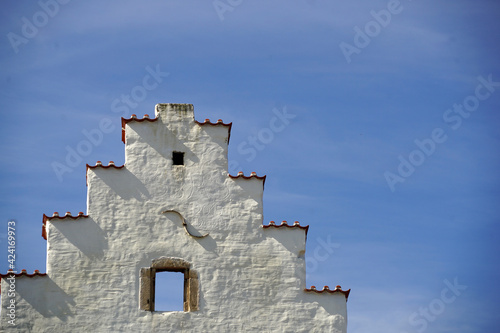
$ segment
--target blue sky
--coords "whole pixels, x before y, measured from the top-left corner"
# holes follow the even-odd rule
[[[349,332],[467,332],[495,332],[499,293],[499,185],[500,33],[500,4],[496,1],[435,0],[371,1],[282,0],[268,1],[65,1],[48,1],[25,3],[3,2],[0,10],[1,122],[0,143],[0,210],[1,272],[7,271],[6,232],[9,219],[17,220],[17,267],[45,271],[45,243],[40,234],[43,213],[86,211],[85,163],[114,161],[121,165],[125,159],[120,127],[120,116],[154,114],[155,103],[194,103],[196,120],[222,120],[233,123],[229,155],[233,174],[240,170],[267,176],[264,198],[264,221],[297,220],[310,225],[307,250],[308,286],[339,285],[352,291],[348,302]],[[68,151],[79,149],[86,154],[70,166],[66,160]],[[85,133],[103,133],[89,146],[85,146]],[[64,172],[56,172],[54,166],[66,165]]]

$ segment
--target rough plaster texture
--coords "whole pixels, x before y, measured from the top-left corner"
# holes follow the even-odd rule
[[[96,166],[87,168],[88,197],[86,218],[49,218],[46,223],[47,245],[47,276],[21,277],[16,278],[17,304],[17,326],[9,327],[6,316],[7,297],[2,297],[2,312],[0,325],[1,331],[39,332],[347,332],[346,296],[342,293],[305,292],[305,252],[306,230],[299,228],[263,228],[263,179],[258,177],[229,177],[227,170],[227,152],[230,127],[221,123],[215,124],[195,122],[192,104],[158,104],[156,108],[156,121],[131,120],[125,124],[125,164],[124,168]],[[151,267],[154,260],[162,257],[183,259],[196,272],[199,285],[197,311],[152,312],[140,309],[141,269]],[[193,235],[210,234],[203,238],[190,237],[185,231],[180,216],[165,210],[174,210],[181,213]],[[184,165],[172,165],[172,151],[184,152]],[[7,281],[2,277],[2,291],[7,289]]]

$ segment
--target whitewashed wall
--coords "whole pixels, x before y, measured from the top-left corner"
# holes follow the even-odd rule
[[[230,126],[195,123],[192,104],[158,104],[156,108],[156,121],[130,121],[126,123],[125,167],[121,168],[99,166],[87,168],[88,194],[87,217],[48,218],[46,222],[47,246],[47,276],[17,277],[17,324],[14,328],[7,324],[7,297],[2,296],[1,328],[6,331],[39,332],[347,332],[346,296],[342,292],[328,293],[305,292],[305,250],[306,230],[298,227],[263,228],[263,179],[257,176],[231,178],[227,171],[227,151]],[[141,267],[149,267],[153,259],[160,257],[177,257],[189,262],[199,277],[199,310],[194,312],[148,312],[139,309],[139,274]],[[199,239],[187,235],[177,214],[161,212],[174,209],[183,215],[192,233],[198,235],[209,233],[207,237]],[[185,152],[185,166],[172,165],[172,151]],[[2,290],[8,287],[4,276],[2,280]]]

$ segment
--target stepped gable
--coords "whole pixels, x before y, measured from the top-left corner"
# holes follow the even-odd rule
[[[309,226],[285,221],[264,223],[263,196],[266,177],[252,172],[247,176],[241,171],[236,175],[228,174],[228,147],[232,123],[195,121],[193,104],[157,104],[154,119],[146,115],[142,118],[122,119],[122,139],[125,145],[125,161],[123,165],[97,163],[86,166],[87,196],[86,212],[43,215],[42,236],[47,242],[46,273],[21,271],[1,274],[1,289],[11,288],[10,278],[16,278],[16,330],[21,331],[46,331],[79,333],[96,332],[248,332],[330,332],[347,333],[347,300],[352,290],[325,286],[319,291],[314,285],[306,289],[306,245]],[[176,288],[182,299],[175,299],[172,292],[161,294],[163,276],[181,276],[182,286]],[[1,297],[0,332],[9,327],[10,297]]]

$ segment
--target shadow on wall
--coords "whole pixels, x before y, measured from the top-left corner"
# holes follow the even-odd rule
[[[296,299],[297,302],[302,304],[305,310],[309,310],[314,309],[314,311],[318,311],[317,306],[318,306],[324,310],[330,315],[338,316],[338,320],[343,320],[339,314],[343,314],[346,309],[346,298],[344,294],[340,293],[331,294],[326,292],[324,293],[318,293],[301,291]]]
[[[90,259],[101,259],[104,255],[104,251],[109,247],[104,232],[91,217],[87,218],[84,218],[73,221],[53,221],[53,226],[71,243],[77,248],[87,257]]]
[[[145,185],[132,173],[125,167],[120,169],[114,170],[105,170],[105,177],[101,177],[100,172],[94,169],[96,176],[100,179],[112,190],[119,196],[123,199],[126,200],[133,198],[139,201],[149,200],[151,196]]]
[[[178,139],[177,134],[173,133],[165,124],[158,122],[152,124],[148,123],[141,123],[133,122],[128,124],[136,133],[140,137],[142,141],[146,143],[158,153],[158,155],[169,161],[172,157],[170,149],[172,148],[175,150],[185,152],[187,157],[194,163],[200,162],[199,161],[195,154],[183,143]],[[151,130],[154,134],[154,138],[151,140],[145,140],[151,137]]]
[[[34,309],[44,317],[56,317],[65,322],[68,316],[72,316],[71,308],[75,305],[73,298],[67,294],[48,276],[40,276],[42,277],[23,278],[29,288],[25,288],[19,283],[16,290],[19,296],[32,306]],[[32,292],[34,290],[44,291],[46,292]],[[35,287],[36,283],[39,287]]]
[[[199,239],[198,242],[207,252],[211,252],[218,256],[218,254],[216,254],[217,243],[214,238],[212,238],[209,234],[208,236],[202,239]]]

